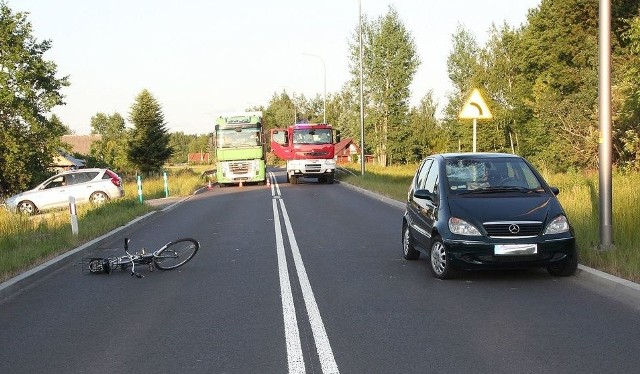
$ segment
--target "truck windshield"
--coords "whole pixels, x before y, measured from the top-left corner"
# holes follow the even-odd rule
[[[261,146],[260,133],[258,130],[250,129],[242,129],[242,131],[238,132],[234,129],[230,129],[228,130],[220,130],[217,134],[217,144],[218,148],[227,148],[250,147]]]
[[[293,144],[327,144],[332,143],[332,136],[331,129],[297,129],[293,131]]]

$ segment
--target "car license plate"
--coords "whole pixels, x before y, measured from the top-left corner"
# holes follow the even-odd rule
[[[494,253],[497,257],[501,255],[508,256],[531,255],[537,254],[537,244],[502,244],[494,246]]]

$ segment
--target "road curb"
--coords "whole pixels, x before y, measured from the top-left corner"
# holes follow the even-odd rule
[[[629,303],[635,307],[640,308],[640,284],[628,280],[579,264],[578,267],[577,277],[583,279],[588,279],[595,286],[598,291],[601,291],[608,295],[616,297],[625,302]]]
[[[389,197],[375,193],[365,189],[346,183],[342,181],[338,181],[337,183],[361,193],[366,195],[377,200],[384,202],[395,207],[399,209],[405,209],[405,203],[399,201]]]

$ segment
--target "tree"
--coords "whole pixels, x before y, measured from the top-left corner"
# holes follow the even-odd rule
[[[295,103],[295,95],[291,96],[284,90],[280,94],[274,93],[267,107],[263,113],[263,125],[264,129],[267,133],[272,129],[285,127],[298,121],[299,117],[298,109]]]
[[[364,22],[363,31],[363,56],[364,84],[367,88],[368,110],[374,113],[367,118],[370,125],[368,131],[373,131],[373,139],[375,152],[379,163],[383,165],[396,162],[406,162],[407,158],[403,141],[406,136],[406,127],[409,126],[408,119],[410,91],[409,87],[420,63],[415,44],[409,32],[401,21],[395,8],[390,5],[388,13],[371,23]],[[351,45],[352,66],[359,67],[359,60],[353,60],[359,53],[359,43],[354,41]],[[359,74],[354,76],[353,81],[359,83]]]
[[[612,30],[616,36],[615,40],[620,40],[620,48],[614,48],[612,59],[613,71],[612,78],[613,152],[614,160],[625,169],[640,170],[640,82],[637,78],[640,74],[640,16],[634,15],[638,8],[638,4],[633,4],[623,3],[632,8],[628,9],[623,6],[611,9],[615,16],[617,8],[621,14],[626,14],[626,17],[615,17],[614,20],[622,20],[622,22],[612,22]],[[617,24],[619,28],[613,28]]]
[[[125,120],[117,111],[113,115],[107,115],[103,113],[98,113],[91,118],[91,134],[101,134],[101,139],[92,143],[90,151],[90,155],[100,162],[103,166],[122,171],[127,171],[132,167],[127,157],[128,141],[129,135],[125,127]]]
[[[340,93],[333,95],[328,95],[327,100],[327,121],[335,127],[339,131],[342,138],[350,137],[357,140],[357,143],[360,144],[360,124],[359,93],[353,89],[353,85],[345,84]]]
[[[46,176],[53,157],[60,147],[60,136],[69,131],[56,117],[46,117],[55,106],[64,104],[60,90],[69,85],[67,77],[56,78],[57,66],[51,61],[45,60],[43,55],[51,46],[51,42],[47,40],[39,42],[33,37],[31,24],[27,20],[26,13],[13,13],[4,1],[0,1],[0,149],[0,191],[13,192],[23,190],[41,180]]]
[[[213,136],[208,134],[202,135],[198,135],[186,134],[182,132],[178,132],[170,134],[170,146],[174,151],[170,160],[170,162],[175,164],[188,163],[188,153],[204,153],[209,152],[213,153],[214,151],[210,146],[212,141],[211,136]]]
[[[447,60],[447,71],[453,87],[453,91],[448,93],[448,102],[445,108],[443,125],[448,135],[449,145],[449,149],[454,150],[463,150],[470,151],[472,148],[472,127],[467,123],[461,123],[458,117],[459,112],[466,98],[471,92],[473,88],[479,88],[478,78],[482,69],[479,60],[480,49],[474,36],[467,30],[462,25],[458,25],[456,32],[452,37],[453,49]],[[481,143],[479,137],[478,142]]]
[[[410,114],[410,124],[407,138],[404,142],[407,153],[407,162],[416,163],[428,155],[447,151],[447,135],[445,131],[441,126],[436,117],[437,107],[434,100],[432,91],[429,91],[421,100],[418,106],[411,109]]]
[[[569,0],[551,1],[542,1],[538,11],[530,13],[528,26],[523,31],[521,56],[518,67],[525,76],[528,94],[525,101],[534,115],[528,126],[546,135],[535,138],[539,151],[537,158],[543,160],[555,170],[564,170],[574,165],[578,167],[594,167],[597,163],[597,144],[598,134],[597,125],[598,49],[597,45],[598,25],[598,2],[587,2],[580,0]]]
[[[173,150],[169,145],[170,138],[167,131],[161,107],[157,101],[148,90],[144,89],[137,97],[134,104],[132,105],[129,120],[134,126],[130,140],[129,138],[128,157],[129,161],[138,167],[141,173],[147,173],[159,171],[165,163],[171,157]]]

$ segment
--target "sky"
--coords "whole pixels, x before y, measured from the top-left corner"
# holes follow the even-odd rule
[[[5,0],[13,12],[27,12],[36,40],[51,40],[52,46],[43,57],[57,64],[58,77],[69,76],[70,86],[62,89],[66,104],[52,110],[76,135],[90,134],[91,117],[99,113],[112,114],[116,112],[127,118],[137,95],[144,89],[148,89],[161,105],[168,131],[190,134],[206,134],[212,132],[216,114],[241,111],[259,105],[267,106],[274,94],[284,91],[311,98],[323,95],[326,77],[326,94],[338,93],[350,78],[348,44],[356,34],[360,13],[370,21],[382,16],[393,6],[413,38],[421,62],[411,87],[411,104],[416,105],[431,89],[441,108],[451,87],[446,68],[447,58],[452,50],[452,37],[459,25],[472,33],[481,46],[485,44],[491,25],[518,27],[525,23],[528,11],[539,6],[541,0],[278,0],[117,0],[101,1],[79,0]]]

